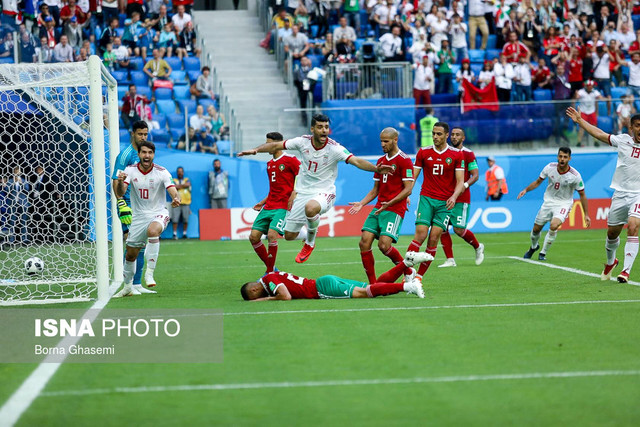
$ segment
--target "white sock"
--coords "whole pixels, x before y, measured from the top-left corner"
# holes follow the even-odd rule
[[[160,245],[159,238],[151,238],[148,242],[145,253],[146,267],[146,275],[152,276],[154,272],[156,265],[159,253],[159,247]]]
[[[625,245],[625,254],[623,271],[630,272],[636,257],[638,253],[639,243],[639,238],[636,236],[629,236]]]
[[[536,247],[538,244],[539,239],[541,235],[541,232],[535,233],[532,231],[530,235],[531,243],[531,247],[532,249]]]
[[[618,238],[612,240],[608,239],[606,241],[605,247],[606,251],[607,261],[607,265],[611,265],[615,261],[617,248],[619,247],[620,241],[619,237],[616,237]]]
[[[318,214],[312,217],[307,217],[307,232],[306,243],[311,246],[314,246],[315,242],[315,239],[320,221],[319,222],[320,215]]]
[[[124,283],[125,285],[130,284],[128,285],[132,284],[134,275],[135,275],[136,269],[136,262],[135,260],[131,262],[125,260],[124,265]]]
[[[557,230],[555,231],[549,230],[546,235],[544,242],[543,247],[541,252],[545,254],[546,254],[550,246],[552,245],[556,238],[557,234]]]
[[[307,229],[306,227],[302,227],[296,239],[302,240],[306,240],[307,236]]]

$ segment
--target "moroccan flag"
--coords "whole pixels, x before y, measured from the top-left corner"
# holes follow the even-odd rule
[[[462,113],[464,113],[476,109],[487,109],[491,111],[499,111],[499,106],[494,78],[485,88],[481,89],[473,85],[467,79],[462,79],[462,82],[464,90],[464,94],[462,99],[461,108]]]

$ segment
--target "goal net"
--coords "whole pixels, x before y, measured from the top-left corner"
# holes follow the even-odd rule
[[[110,194],[110,170],[119,151],[119,139],[116,83],[103,66],[97,56],[85,62],[54,64],[0,64],[0,246],[0,305],[48,303],[108,298],[109,278],[120,278],[122,269],[122,235],[116,215],[111,214],[115,206]]]

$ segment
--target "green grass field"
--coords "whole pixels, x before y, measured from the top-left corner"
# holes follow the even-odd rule
[[[638,425],[640,418],[640,288],[547,266],[562,266],[600,275],[603,260],[605,231],[562,231],[548,254],[546,266],[508,257],[521,257],[528,247],[528,233],[478,235],[486,247],[485,264],[475,267],[473,250],[457,237],[453,237],[458,268],[436,268],[445,259],[441,251],[425,279],[426,299],[404,294],[373,299],[272,302],[242,302],[239,285],[262,275],[264,269],[248,242],[163,241],[156,275],[159,293],[110,301],[108,308],[220,308],[224,310],[224,364],[63,364],[18,422],[22,426],[113,425],[408,425]],[[308,263],[298,266],[293,260],[301,243],[281,241],[277,266],[281,270],[312,278],[328,273],[365,281],[356,238],[323,238]],[[0,401],[4,403],[29,375],[36,365],[0,364]],[[392,265],[375,249],[378,275]],[[409,243],[410,236],[403,236],[398,246],[402,252]],[[640,266],[631,275],[631,280],[640,280]]]

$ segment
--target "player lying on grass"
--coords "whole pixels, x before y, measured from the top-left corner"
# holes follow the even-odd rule
[[[273,272],[262,277],[256,282],[249,282],[244,284],[241,289],[241,294],[244,300],[262,301],[271,300],[314,299],[359,298],[372,298],[383,295],[390,295],[405,291],[421,298],[425,297],[421,281],[414,279],[408,282],[397,283],[389,282],[378,282],[371,284],[342,278],[332,275],[322,276],[315,280],[296,276],[285,272]],[[408,252],[402,264],[410,267],[415,264],[433,260],[432,256],[424,252]],[[403,268],[398,268],[399,273],[397,277],[402,274]]]

